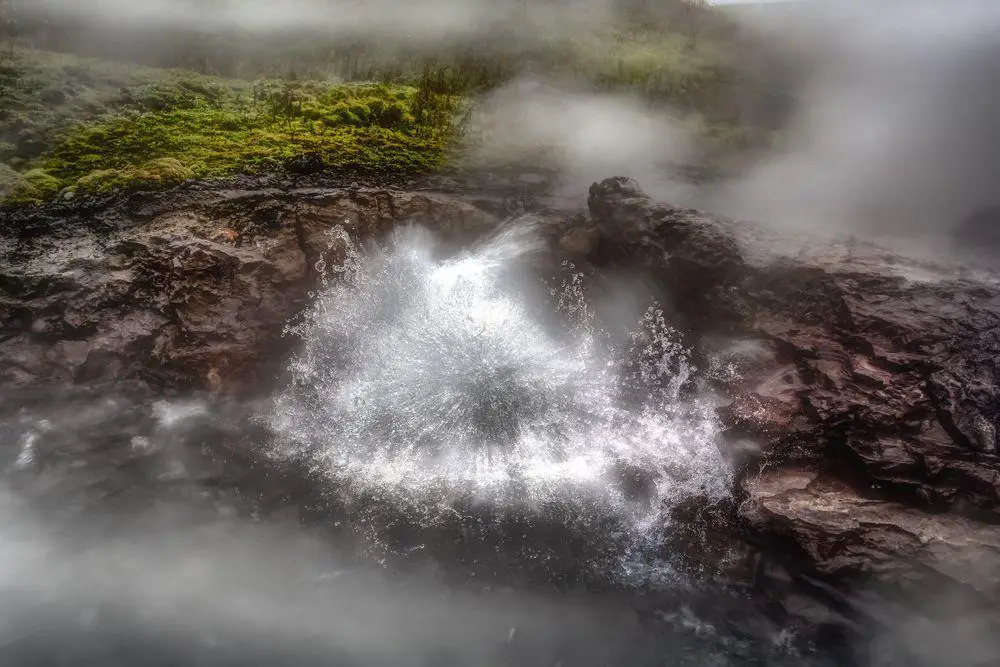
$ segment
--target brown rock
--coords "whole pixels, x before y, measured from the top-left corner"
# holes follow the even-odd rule
[[[288,341],[280,335],[285,324],[305,306],[309,290],[317,285],[321,269],[344,258],[344,244],[328,233],[339,224],[355,240],[377,234],[404,220],[433,225],[447,234],[480,234],[497,220],[455,197],[381,189],[359,189],[227,190],[133,195],[101,212],[102,223],[39,216],[21,221],[0,253],[0,380],[19,384],[90,383],[140,379],[156,385],[205,388],[214,391],[266,390],[284,362]]]
[[[784,541],[786,548],[795,552],[816,572],[835,578],[866,576],[892,585],[908,588],[915,593],[940,588],[942,580],[962,584],[994,602],[1000,602],[1000,526],[982,524],[957,515],[935,515],[896,503],[863,497],[843,483],[822,476],[816,471],[798,467],[780,467],[764,471],[760,476],[745,478],[743,485],[748,497],[742,512],[752,527]]]

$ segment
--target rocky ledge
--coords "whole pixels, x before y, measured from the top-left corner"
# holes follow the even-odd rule
[[[353,238],[374,237],[402,220],[425,224],[446,233],[465,233],[494,226],[498,219],[483,208],[436,192],[406,192],[392,188],[354,186],[342,188],[230,188],[133,195],[94,211],[71,214],[24,216],[5,226],[0,263],[0,381],[19,385],[86,384],[128,380],[155,386],[237,392],[270,385],[286,357],[281,330],[304,306],[324,265],[334,265],[345,247],[327,232],[340,224]]]
[[[630,179],[616,178],[594,185],[585,211],[540,211],[557,253],[600,267],[642,267],[670,294],[673,314],[689,334],[726,405],[720,409],[726,445],[740,464],[736,524],[769,559],[759,572],[778,568],[836,599],[858,581],[919,590],[945,583],[956,585],[994,606],[1000,599],[1000,288],[988,273],[981,276],[864,244],[773,233],[758,225],[717,218],[651,201]],[[0,266],[0,382],[22,385],[136,380],[155,386],[238,392],[271,384],[286,355],[281,329],[305,304],[323,266],[335,264],[343,248],[327,232],[339,224],[356,239],[374,236],[403,220],[422,222],[462,240],[495,227],[512,208],[502,197],[471,188],[404,190],[388,187],[251,187],[246,185],[135,195],[70,215],[42,213],[5,220]]]
[[[781,560],[792,573],[847,585],[861,580],[922,593],[955,584],[994,607],[1000,600],[1000,463],[998,433],[1000,409],[1000,287],[990,274],[973,275],[965,268],[915,259],[864,243],[777,234],[755,224],[721,219],[653,202],[630,180],[617,177],[591,187],[590,212],[604,239],[603,262],[643,263],[673,291],[675,307],[702,341],[707,362],[717,367],[716,381],[729,401],[720,411],[729,447],[744,454],[738,515],[749,537]]]

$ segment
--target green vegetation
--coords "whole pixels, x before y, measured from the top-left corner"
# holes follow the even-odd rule
[[[307,82],[225,82],[187,73],[134,70],[123,75],[106,63],[60,65],[59,70],[70,77],[44,76],[48,90],[59,91],[50,103],[25,101],[38,91],[23,92],[3,123],[18,133],[3,151],[8,164],[24,169],[18,178],[0,175],[0,186],[12,202],[45,201],[64,189],[102,193],[125,187],[167,185],[190,179],[282,169],[298,157],[309,156],[313,168],[333,168],[366,172],[408,172],[429,170],[442,164],[445,149],[454,134],[461,98],[436,89],[446,82],[430,76],[414,85],[367,83],[333,85]],[[109,80],[134,84],[110,93]],[[38,54],[50,66],[66,57]],[[78,94],[80,79],[84,77],[91,83]]]
[[[170,86],[158,86],[146,91],[138,106],[111,118],[71,129],[42,164],[60,185],[103,191],[130,183],[165,184],[192,178],[222,176],[238,172],[280,169],[298,156],[308,155],[320,160],[323,166],[370,171],[420,171],[440,165],[452,129],[451,112],[457,108],[458,99],[435,95],[426,100],[415,87],[368,84],[327,86],[287,83],[254,85],[248,98],[202,83],[196,84],[183,80]]]
[[[652,100],[668,102],[675,106],[709,111],[712,96],[726,83],[728,72],[723,56],[710,42],[693,42],[680,33],[671,33],[651,28],[620,30],[582,37],[563,44],[558,54],[560,67],[604,90],[636,92]]]
[[[549,38],[514,29],[438,46],[360,37],[334,39],[321,30],[271,34],[183,27],[130,29],[129,34],[101,40],[111,29],[98,23],[74,24],[58,16],[6,15],[16,28],[18,47],[6,43],[0,58],[0,200],[10,203],[45,202],[64,192],[103,193],[125,188],[163,186],[192,179],[295,168],[388,173],[427,171],[441,166],[462,134],[463,114],[471,111],[477,94],[496,88],[529,71],[572,81],[584,89],[627,93],[645,101],[657,113],[679,114],[688,127],[717,147],[720,156],[770,142],[770,132],[747,121],[737,101],[754,97],[734,65],[738,59],[728,25],[698,3],[633,0],[630,17],[581,34]],[[81,57],[80,52],[130,60],[126,62]],[[46,52],[38,45],[76,50],[76,54]]]

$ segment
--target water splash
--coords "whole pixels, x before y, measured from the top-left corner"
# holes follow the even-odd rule
[[[668,507],[695,495],[717,500],[728,494],[728,470],[715,444],[717,425],[709,405],[680,399],[692,367],[662,309],[652,305],[619,350],[595,324],[594,308],[587,298],[582,272],[564,263],[568,276],[547,293],[533,270],[544,258],[544,245],[532,225],[521,220],[462,254],[441,259],[428,231],[404,227],[362,257],[341,228],[333,230],[333,242],[345,247],[343,263],[298,323],[287,330],[302,338],[302,350],[290,366],[291,384],[277,399],[270,421],[279,435],[274,455],[303,461],[347,502],[396,508],[418,527],[487,514],[517,515],[527,521],[544,515],[591,530],[606,530],[610,520],[623,540],[622,564],[657,545]]]

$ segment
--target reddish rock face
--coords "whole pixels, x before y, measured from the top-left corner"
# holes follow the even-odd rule
[[[703,338],[724,336],[765,346],[748,366],[719,379],[731,402],[719,412],[731,440],[753,440],[762,454],[757,464],[746,467],[741,484],[742,516],[753,538],[782,544],[796,553],[798,568],[828,576],[876,572],[889,578],[919,571],[962,583],[993,600],[1000,598],[1000,469],[997,430],[1000,419],[1000,287],[988,278],[973,280],[957,268],[915,261],[873,246],[807,239],[800,248],[756,225],[714,218],[652,202],[630,181],[614,178],[591,188],[591,211],[611,246],[611,261],[639,261],[683,291],[675,303]]]
[[[591,188],[589,219],[571,210],[540,213],[555,255],[596,266],[642,270],[670,292],[672,308],[726,403],[719,411],[726,443],[743,464],[733,516],[737,528],[762,549],[789,558],[789,568],[804,576],[839,581],[861,576],[958,583],[995,602],[1000,596],[1000,442],[1000,286],[864,244],[788,238],[752,224],[723,220],[653,202],[629,179],[611,179]],[[336,263],[344,251],[326,232],[339,224],[357,241],[375,236],[402,221],[421,221],[457,242],[499,225],[507,208],[495,197],[478,193],[407,192],[390,188],[198,189],[134,197],[102,210],[24,219],[22,228],[9,227],[0,254],[0,382],[27,385],[141,380],[155,386],[228,392],[263,391],[273,384],[286,358],[285,324],[305,306],[321,265]]]
[[[451,197],[361,188],[351,190],[257,191],[212,191],[178,198],[175,206],[160,202],[158,213],[124,205],[114,210],[113,224],[91,224],[84,220],[55,222],[54,227],[8,241],[0,263],[0,320],[4,324],[0,345],[0,381],[18,384],[85,383],[139,379],[157,385],[240,392],[271,385],[288,351],[280,333],[287,322],[305,305],[308,291],[317,284],[317,265],[334,262],[342,251],[326,232],[338,224],[356,239],[372,236],[402,220],[425,222],[447,234],[467,233],[496,224],[493,216]]]

